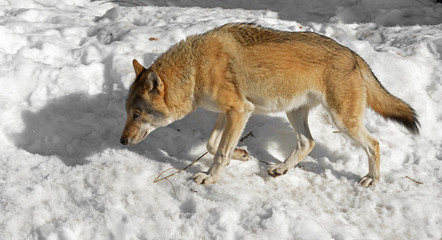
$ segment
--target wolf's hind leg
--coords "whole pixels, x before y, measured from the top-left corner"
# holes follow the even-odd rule
[[[220,113],[216,122],[215,127],[211,135],[207,144],[207,149],[210,154],[215,155],[219,145],[225,125],[225,113]],[[237,148],[235,148],[232,153],[232,154],[231,158],[235,160],[245,161],[249,161],[250,157],[247,151],[243,149]]]
[[[311,135],[308,124],[308,119],[309,107],[305,106],[286,113],[287,116],[292,126],[296,136],[296,145],[294,150],[288,158],[281,164],[272,167],[268,169],[268,174],[274,177],[286,174],[288,170],[292,168],[297,165],[300,161],[308,155],[314,147],[315,143]]]
[[[335,110],[329,111],[336,126],[364,149],[368,157],[369,172],[358,182],[364,187],[373,186],[378,183],[380,175],[380,155],[379,142],[374,138],[371,135],[363,124],[363,119],[365,108],[364,100],[359,98],[354,98],[351,104],[342,104],[338,107],[334,106],[334,109],[339,109],[339,112]]]
[[[361,119],[356,123],[349,124],[345,119],[340,118],[339,120],[334,120],[336,124],[341,131],[345,133],[353,140],[359,144],[365,151],[368,157],[369,172],[365,176],[360,179],[359,183],[364,187],[373,186],[377,184],[379,180],[380,174],[380,155],[379,142],[375,139],[370,134],[363,124]],[[336,116],[332,117],[336,119]]]
[[[359,183],[364,187],[373,186],[377,184],[379,180],[380,176],[380,155],[379,142],[371,136],[364,126],[364,130],[360,134],[360,138],[356,140],[364,149],[368,157],[369,171],[365,176],[360,179]]]

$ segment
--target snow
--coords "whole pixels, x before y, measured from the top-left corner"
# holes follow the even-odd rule
[[[348,0],[315,1],[301,0],[294,4],[285,0],[263,1],[240,1],[134,0],[129,4],[81,0],[34,0],[12,1],[0,0],[0,224],[0,239],[320,239],[442,239],[442,109],[442,4],[427,0],[414,1]],[[189,168],[170,178],[173,187],[166,181],[152,183],[160,173],[169,168],[184,168],[205,152],[205,144],[215,123],[216,115],[200,109],[182,120],[155,131],[137,146],[125,147],[118,143],[125,120],[124,102],[134,75],[131,62],[134,57],[147,66],[172,45],[190,35],[200,33],[229,22],[255,22],[264,26],[289,31],[314,31],[331,37],[354,50],[366,60],[382,83],[390,92],[408,102],[418,112],[422,126],[420,136],[412,136],[401,126],[384,120],[371,111],[367,111],[366,126],[381,142],[381,180],[377,186],[364,189],[357,182],[368,170],[366,154],[346,137],[338,133],[324,110],[320,106],[312,112],[309,123],[317,145],[310,155],[286,175],[275,179],[266,175],[267,165],[257,160],[276,163],[288,156],[294,145],[294,136],[284,114],[258,115],[252,117],[243,134],[254,133],[241,143],[256,159],[246,162],[232,161],[215,185],[198,185],[190,180],[192,174],[209,168],[212,156],[208,155]],[[405,176],[424,183],[418,185]]]

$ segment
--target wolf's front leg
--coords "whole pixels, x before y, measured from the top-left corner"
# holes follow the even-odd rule
[[[213,163],[207,173],[203,173],[203,172],[198,173],[193,176],[194,181],[200,184],[211,184],[216,182],[222,169],[226,166],[227,166],[230,160],[227,155],[223,155],[223,154],[220,155],[216,154],[213,159]]]
[[[221,139],[225,124],[225,113],[220,113],[216,122],[215,127],[211,135],[207,144],[207,149],[209,153],[215,156],[217,152]],[[247,161],[251,159],[251,158],[247,150],[236,147],[233,151],[231,157],[231,159],[243,161]]]
[[[223,133],[219,144],[218,149],[214,157],[213,162],[210,168],[207,173],[198,173],[193,176],[194,181],[200,184],[210,184],[216,182],[222,169],[229,164],[233,151],[236,146],[243,129],[244,129],[246,123],[250,116],[253,111],[254,107],[250,102],[246,102],[244,105],[239,108],[232,109],[226,112],[225,117],[225,125]]]

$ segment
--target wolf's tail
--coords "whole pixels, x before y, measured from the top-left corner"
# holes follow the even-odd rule
[[[409,132],[413,134],[419,134],[419,130],[420,124],[418,120],[418,116],[414,109],[412,108],[406,103],[400,99],[392,95],[385,89],[372,72],[370,68],[366,62],[361,58],[357,55],[358,65],[360,66],[361,72],[367,88],[367,103],[369,107],[379,114],[385,118],[392,120],[399,123],[408,129]]]

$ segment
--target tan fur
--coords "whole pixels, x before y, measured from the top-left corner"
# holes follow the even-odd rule
[[[201,35],[192,36],[174,46],[162,55],[146,70],[135,59],[133,63],[137,78],[130,90],[126,106],[128,118],[120,141],[124,144],[136,144],[155,128],[166,125],[185,116],[200,106],[221,113],[207,145],[208,151],[214,155],[214,161],[208,172],[195,174],[194,179],[197,183],[214,183],[218,178],[222,168],[228,164],[231,158],[245,160],[249,158],[246,151],[235,148],[241,133],[251,113],[261,113],[285,111],[295,132],[297,139],[295,150],[283,163],[268,170],[269,174],[273,176],[283,175],[305,157],[314,148],[314,141],[308,127],[308,111],[318,104],[323,104],[330,113],[337,127],[362,146],[368,155],[369,163],[369,173],[359,181],[365,187],[376,184],[379,179],[379,143],[371,136],[363,125],[363,118],[367,105],[383,116],[394,120],[404,125],[413,133],[417,133],[419,124],[414,110],[405,103],[388,93],[377,80],[366,63],[355,53],[331,39],[314,33],[305,32],[293,33],[263,28],[252,24],[227,24]]]

